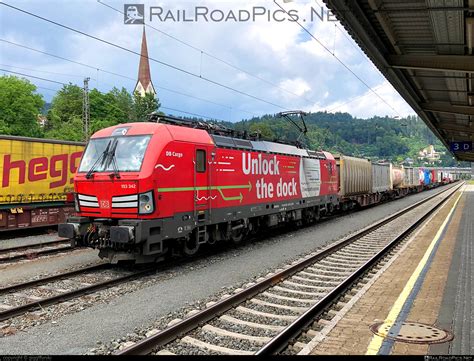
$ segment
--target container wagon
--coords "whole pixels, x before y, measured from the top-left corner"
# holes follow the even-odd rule
[[[377,194],[372,193],[373,186],[372,175],[372,163],[367,159],[353,157],[342,155],[335,155],[334,157],[336,161],[339,177],[339,186],[340,206],[343,211],[354,208],[357,206],[365,206],[379,202],[379,198]]]
[[[378,164],[374,163],[372,166],[372,193],[383,193],[388,192],[392,190],[391,179],[391,164]]]
[[[403,186],[403,182],[405,178],[405,173],[404,168],[393,165],[391,165],[391,181],[392,189],[391,198],[395,198],[406,195],[408,193],[406,188]]]
[[[42,226],[53,225],[64,222],[67,217],[74,214],[73,183],[73,177],[79,164],[84,147],[84,143],[12,136],[0,136],[0,171],[1,177],[0,200],[0,231]]]
[[[423,190],[423,188],[421,184],[420,183],[420,179],[419,175],[420,169],[417,167],[405,167],[404,170],[405,170],[405,174],[403,183],[403,187],[407,188],[409,192],[410,193],[419,192]]]
[[[430,170],[431,169],[423,169],[423,184],[425,188],[427,187],[431,187],[432,181],[432,174]]]
[[[385,201],[383,200],[389,199],[392,191],[391,174],[391,164],[387,163],[372,163],[372,196],[376,202]]]

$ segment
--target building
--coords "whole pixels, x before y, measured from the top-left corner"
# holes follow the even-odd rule
[[[42,114],[38,114],[37,119],[37,121],[40,126],[40,127],[44,128],[47,122],[47,118],[46,116]]]
[[[156,92],[152,83],[151,78],[149,61],[148,56],[147,44],[146,37],[145,28],[143,28],[142,42],[141,47],[141,55],[139,64],[138,77],[137,83],[135,87],[134,91],[138,92],[141,96],[145,96],[146,92],[151,94],[156,95]]]
[[[431,164],[433,164],[440,161],[441,154],[445,154],[442,152],[436,152],[433,145],[429,145],[428,147],[421,150],[420,150],[418,158],[419,160],[427,162]]]

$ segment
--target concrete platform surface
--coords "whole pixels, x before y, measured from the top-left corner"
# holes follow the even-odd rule
[[[472,302],[474,294],[474,276],[473,272],[474,254],[473,244],[474,240],[473,224],[474,220],[474,185],[467,185],[437,211],[410,240],[383,273],[371,284],[339,322],[332,326],[324,338],[313,343],[311,354],[335,354],[424,355],[444,354],[467,355],[474,355],[474,315],[472,311]],[[419,328],[420,332],[409,343],[390,338],[390,331],[394,336],[402,334],[402,322],[413,328]],[[452,334],[452,339],[442,343],[432,343],[440,335],[444,335],[443,329]],[[386,337],[375,334],[372,329],[376,323],[381,323],[384,327],[378,329]],[[434,332],[427,337],[423,335],[423,331]]]

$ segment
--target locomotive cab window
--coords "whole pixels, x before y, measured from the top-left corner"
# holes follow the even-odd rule
[[[196,170],[197,172],[202,173],[206,171],[206,152],[207,151],[198,149],[197,151],[196,149]]]

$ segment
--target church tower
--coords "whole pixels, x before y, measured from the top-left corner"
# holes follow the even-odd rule
[[[150,68],[148,56],[147,44],[146,39],[145,28],[143,28],[142,42],[141,47],[141,55],[139,64],[138,79],[137,83],[134,90],[138,92],[141,96],[145,96],[146,93],[150,93],[156,96],[156,92],[153,86],[151,79]]]

